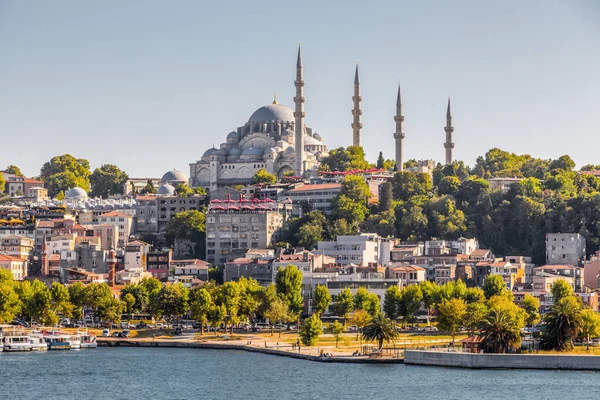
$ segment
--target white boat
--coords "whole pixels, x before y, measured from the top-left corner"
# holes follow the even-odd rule
[[[0,352],[2,352],[4,348],[3,341],[4,343],[4,337],[0,332]]]
[[[74,334],[69,336],[69,341],[71,348],[72,349],[80,349],[82,348],[81,343],[82,343],[81,338],[79,334]]]
[[[96,341],[96,336],[90,333],[84,332],[80,332],[82,333],[79,333],[81,339],[80,344],[81,348],[96,348],[98,345]]]
[[[44,333],[44,338],[48,345],[48,350],[70,350],[71,348],[70,340],[71,336],[68,334],[57,331],[53,331]]]
[[[34,333],[29,336],[30,342],[32,345],[32,351],[47,350],[48,348],[48,344],[45,340],[42,334],[38,334]]]
[[[30,342],[29,336],[24,334],[19,333],[15,333],[4,337],[4,351],[10,352],[14,352],[31,351],[33,346]]]

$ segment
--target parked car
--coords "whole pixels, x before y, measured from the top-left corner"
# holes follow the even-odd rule
[[[199,322],[195,321],[192,325],[192,328],[195,329],[201,329],[203,324]]]
[[[138,324],[135,327],[135,329],[147,329],[148,327],[148,325],[146,323],[142,322]]]
[[[110,329],[104,329],[102,332],[102,337],[109,337],[111,336],[111,332]]]
[[[119,337],[121,336],[121,332],[116,331],[112,333],[113,334],[109,336],[113,337]]]
[[[174,331],[174,335],[177,335],[178,336],[183,334],[183,330],[181,326],[177,326]]]
[[[428,326],[422,329],[425,331],[438,331],[438,328],[433,326]]]
[[[120,336],[118,337],[127,338],[131,337],[131,334],[129,329],[124,329],[120,334]]]

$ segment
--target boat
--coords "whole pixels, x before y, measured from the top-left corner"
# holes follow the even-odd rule
[[[81,349],[81,338],[79,334],[74,334],[69,336],[69,340],[71,348],[72,349]]]
[[[30,350],[34,351],[47,350],[48,348],[48,344],[41,333],[31,333],[33,334],[29,335],[30,342],[32,345],[32,349]]]
[[[48,345],[48,350],[71,350],[70,335],[59,332],[50,332],[44,334],[44,339]]]
[[[4,337],[4,351],[10,352],[14,352],[31,351],[33,346],[30,342],[29,336],[23,333],[15,332],[8,335]]]
[[[4,343],[4,335],[3,337],[2,332],[0,332],[0,352],[2,352],[4,348],[3,341]]]
[[[81,348],[96,348],[98,345],[96,341],[96,336],[90,333],[86,332],[80,332],[79,334],[80,338]]]

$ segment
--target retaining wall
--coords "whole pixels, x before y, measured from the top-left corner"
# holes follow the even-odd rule
[[[449,367],[509,369],[552,369],[575,370],[600,370],[600,356],[572,355],[523,354],[483,354],[406,350],[404,353],[404,363],[415,365],[442,366]]]

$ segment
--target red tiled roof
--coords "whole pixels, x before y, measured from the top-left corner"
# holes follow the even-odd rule
[[[485,249],[478,249],[471,252],[470,256],[475,257],[482,257],[487,255],[490,251],[491,250]]]
[[[598,177],[600,177],[600,170],[591,170],[587,171],[581,171],[578,173],[585,175],[592,175]]]
[[[0,261],[15,261],[22,262],[27,261],[27,260],[17,257],[16,257],[5,255],[0,254]]]
[[[131,217],[130,215],[117,211],[113,211],[103,214],[102,214],[98,217]]]
[[[537,270],[542,270],[546,269],[551,270],[558,270],[575,269],[579,267],[577,267],[572,265],[562,264],[559,264],[555,265],[545,265],[538,267],[534,268]]]
[[[394,272],[399,271],[425,271],[425,269],[421,267],[414,265],[407,265],[403,266],[397,267],[393,269]]]

